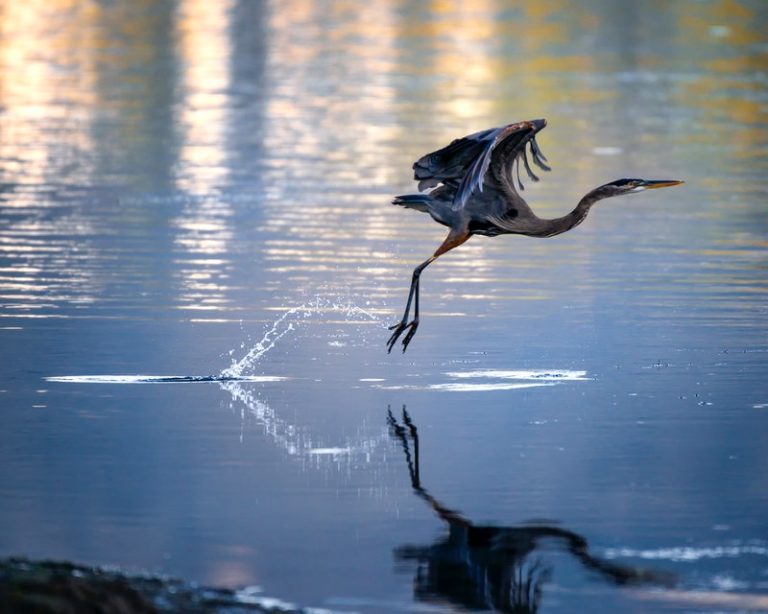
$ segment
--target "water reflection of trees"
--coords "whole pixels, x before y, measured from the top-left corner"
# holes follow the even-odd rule
[[[448,508],[425,488],[421,480],[419,457],[419,435],[417,429],[404,407],[400,421],[389,410],[387,419],[391,435],[401,442],[414,493],[425,501],[448,526],[448,535],[427,546],[403,546],[394,550],[397,560],[417,562],[414,580],[415,598],[425,601],[447,601],[467,609],[492,609],[504,612],[522,613],[537,612],[541,603],[543,586],[551,579],[552,566],[538,556],[544,544],[557,546],[604,581],[614,585],[650,585],[671,586],[675,577],[665,572],[618,564],[595,555],[589,549],[586,539],[575,532],[550,524],[528,524],[508,526],[481,526],[473,523],[459,512]]]

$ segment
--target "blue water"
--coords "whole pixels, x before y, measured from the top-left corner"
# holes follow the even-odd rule
[[[174,4],[142,2],[76,6],[31,2],[5,7],[0,25],[0,556],[22,555],[164,573],[207,584],[252,588],[284,602],[341,612],[454,611],[464,608],[553,612],[768,611],[768,278],[766,13],[760,1],[644,3],[625,9],[601,0],[576,6],[471,4],[183,2]],[[412,269],[435,250],[446,232],[423,214],[389,206],[392,195],[413,191],[410,164],[421,155],[475,130],[536,116],[549,120],[538,140],[553,167],[540,184],[526,183],[525,198],[544,217],[562,216],[588,189],[619,177],[678,178],[686,185],[602,202],[576,230],[551,239],[477,237],[429,266],[422,278],[422,324],[407,353],[386,354],[387,329],[402,313]]]

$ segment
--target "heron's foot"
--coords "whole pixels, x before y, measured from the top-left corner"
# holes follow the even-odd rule
[[[405,336],[402,341],[402,351],[405,352],[414,335],[419,325],[419,321],[418,317],[409,322],[404,320],[388,328],[394,331],[387,342],[389,354],[392,350],[395,344],[402,334],[407,331]]]

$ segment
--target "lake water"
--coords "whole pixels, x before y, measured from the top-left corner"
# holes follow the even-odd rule
[[[0,6],[0,556],[21,555],[163,573],[210,585],[261,587],[261,594],[303,607],[343,612],[455,611],[469,608],[548,612],[767,611],[768,601],[768,12],[762,0],[507,3],[490,0],[469,2],[151,1],[82,2],[29,0]],[[410,164],[421,155],[482,128],[538,117],[548,118],[538,141],[554,170],[523,193],[541,217],[562,216],[593,186],[621,177],[686,180],[685,186],[600,202],[582,227],[552,239],[476,237],[430,266],[422,277],[422,324],[407,353],[386,353],[387,328],[401,317],[413,267],[431,255],[446,233],[426,215],[388,205],[393,195],[415,191]],[[226,381],[188,381],[224,373]]]

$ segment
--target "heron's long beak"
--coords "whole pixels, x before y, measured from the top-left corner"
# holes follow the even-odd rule
[[[684,183],[684,181],[674,180],[647,180],[640,186],[644,189],[654,189],[674,186],[679,185]]]

